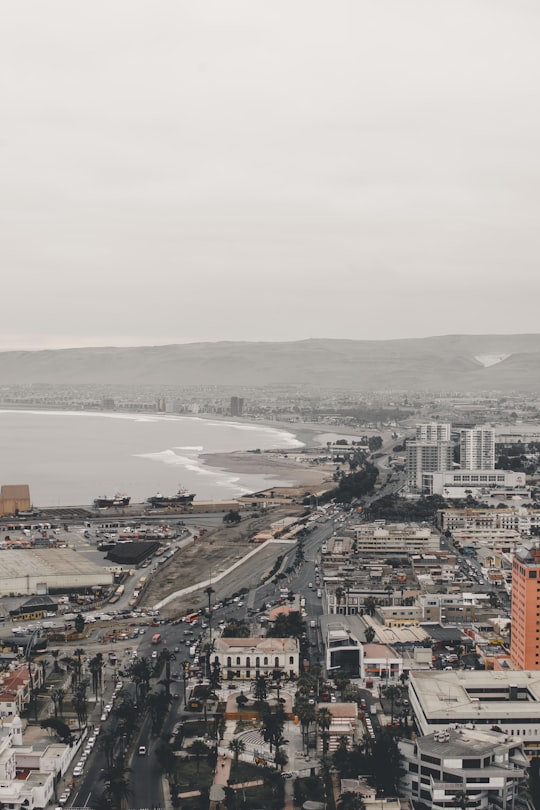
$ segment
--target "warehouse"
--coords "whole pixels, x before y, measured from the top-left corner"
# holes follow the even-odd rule
[[[70,592],[99,585],[112,585],[114,573],[92,563],[85,557],[70,549],[22,549],[0,550],[0,596],[43,594],[51,592]]]

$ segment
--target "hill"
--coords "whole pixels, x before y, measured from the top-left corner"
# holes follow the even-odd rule
[[[517,392],[533,391],[538,388],[537,373],[540,366],[540,335],[459,335],[383,341],[316,339],[284,343],[237,342],[196,343],[149,347],[115,348],[84,348],[36,351],[9,351],[0,353],[0,378],[4,384],[25,384],[38,383],[61,384],[174,385],[261,386],[266,385],[311,386],[357,390],[386,390],[479,392],[484,391]]]

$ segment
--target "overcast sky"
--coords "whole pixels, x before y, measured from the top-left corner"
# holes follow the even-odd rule
[[[222,340],[292,340],[316,337],[373,339],[457,333],[537,332],[540,289],[540,4],[535,0],[105,0],[3,0],[0,9],[0,241],[3,299],[0,348],[149,344]]]

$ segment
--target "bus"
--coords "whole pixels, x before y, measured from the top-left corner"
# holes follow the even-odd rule
[[[184,616],[183,621],[185,623],[193,623],[199,620],[199,613],[195,612]]]
[[[160,643],[161,639],[161,634],[159,633],[155,633],[152,637],[151,643],[153,644],[151,645],[156,645]]]

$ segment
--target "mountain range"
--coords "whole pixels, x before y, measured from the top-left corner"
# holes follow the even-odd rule
[[[309,386],[367,391],[386,390],[462,392],[532,392],[539,388],[540,354],[540,334],[516,335],[453,335],[410,339],[376,340],[311,339],[292,342],[214,342],[121,348],[110,347],[23,351],[0,352],[0,379],[3,384],[68,384],[265,386]]]

